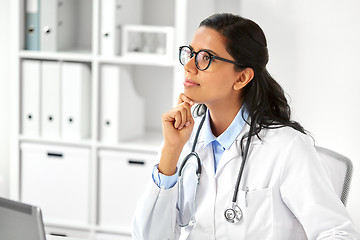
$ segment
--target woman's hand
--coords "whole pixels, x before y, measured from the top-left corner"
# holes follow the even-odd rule
[[[159,168],[158,166],[160,172],[166,175],[171,175],[175,173],[177,162],[183,147],[190,137],[194,124],[194,120],[191,114],[191,108],[194,104],[194,102],[184,94],[180,94],[178,101],[178,105],[174,108],[162,115],[162,127],[164,139],[164,146],[162,151],[162,155],[160,161]]]

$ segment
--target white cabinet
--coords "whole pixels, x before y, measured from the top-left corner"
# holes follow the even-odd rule
[[[99,182],[99,225],[110,228],[115,228],[118,226],[122,226],[131,229],[131,224],[137,203],[142,193],[144,188],[152,178],[151,174],[155,161],[156,155],[132,152],[124,152],[105,150],[99,150],[99,157],[100,162],[99,167],[100,171]]]
[[[53,239],[59,239],[59,237],[64,237],[64,240],[68,238],[72,239],[73,238],[78,239],[82,239],[86,240],[91,239],[91,234],[89,231],[83,230],[77,230],[73,228],[64,228],[58,227],[46,226],[45,229],[45,233],[48,235],[53,236],[57,236],[57,237]]]
[[[130,239],[131,220],[137,201],[148,182],[152,181],[151,174],[162,141],[161,124],[161,115],[173,106],[183,89],[184,69],[178,61],[178,47],[190,43],[193,34],[202,19],[218,11],[239,13],[240,0],[75,0],[40,0],[36,10],[32,11],[30,19],[26,4],[30,0],[14,0],[11,5],[14,17],[13,45],[17,47],[13,55],[16,60],[12,78],[12,107],[11,120],[15,126],[11,130],[11,184],[10,188],[11,198],[38,205],[43,209],[45,224],[49,233],[95,239]],[[41,28],[28,33],[29,20],[34,21]]]
[[[21,149],[21,200],[27,203],[41,206],[45,222],[60,222],[70,224],[87,224],[89,221],[89,195],[90,149],[84,148],[68,147],[28,143],[22,143],[20,147]]]

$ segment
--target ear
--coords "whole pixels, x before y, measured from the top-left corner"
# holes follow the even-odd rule
[[[238,77],[236,81],[233,86],[234,90],[239,90],[243,88],[252,80],[254,76],[254,72],[252,68],[247,68],[238,73]]]

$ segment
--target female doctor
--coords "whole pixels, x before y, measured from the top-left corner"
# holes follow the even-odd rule
[[[232,14],[216,14],[202,21],[190,45],[179,48],[179,58],[185,69],[184,92],[179,98],[178,105],[162,115],[162,122],[164,141],[159,163],[154,167],[153,178],[138,206],[133,225],[133,239],[150,240],[181,239],[209,240],[214,239],[232,239],[261,240],[265,239],[286,240],[315,239],[360,239],[347,211],[334,190],[321,164],[314,148],[312,138],[307,135],[300,124],[290,120],[290,109],[282,89],[266,70],[268,55],[266,39],[260,27],[252,21]],[[194,113],[198,116],[195,122],[190,109],[197,103]]]

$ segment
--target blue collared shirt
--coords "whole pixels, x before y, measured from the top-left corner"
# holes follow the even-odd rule
[[[206,119],[204,123],[204,148],[208,146],[211,142],[214,156],[214,171],[216,172],[218,164],[219,164],[221,157],[225,150],[229,150],[229,149],[234,142],[237,137],[240,133],[245,124],[245,122],[242,116],[242,111],[244,107],[242,107],[239,111],[230,125],[220,136],[216,137],[213,135],[210,124],[210,113],[208,109]],[[244,118],[247,119],[248,115],[247,111],[244,111]]]
[[[221,157],[225,150],[229,150],[231,146],[244,127],[245,123],[244,119],[248,119],[248,113],[243,106],[239,111],[230,125],[219,137],[215,137],[212,132],[210,122],[210,113],[208,109],[206,113],[206,118],[203,126],[204,136],[204,148],[208,146],[211,142],[212,145],[214,158],[214,171],[216,172],[218,164],[219,164]],[[161,188],[169,189],[175,185],[177,181],[178,177],[178,172],[171,176],[167,176],[162,174],[158,171],[158,165],[154,165],[152,176],[155,183]],[[242,113],[244,109],[244,118],[243,120]]]

